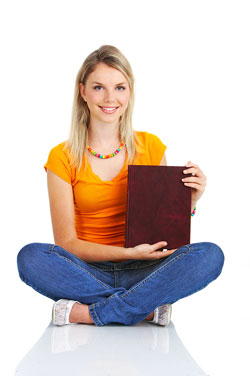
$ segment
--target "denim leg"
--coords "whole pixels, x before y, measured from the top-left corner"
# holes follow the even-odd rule
[[[133,325],[143,320],[158,306],[168,303],[173,303],[202,289],[219,276],[222,270],[224,262],[224,255],[220,247],[213,243],[207,242],[188,244],[181,247],[171,255],[165,258],[154,267],[154,271],[150,273],[143,279],[124,292],[116,292],[102,301],[90,305],[89,308],[92,318],[94,318],[96,325],[100,326],[112,322],[116,322],[128,325]]]
[[[114,279],[112,270],[113,266],[112,262],[105,263],[106,267],[106,271],[101,271],[59,246],[45,243],[32,243],[23,247],[18,254],[17,259],[17,266],[21,280],[38,292],[56,301],[61,298],[76,300],[85,304],[89,304],[102,301],[114,293],[123,293],[127,290],[122,287],[118,288],[114,288]]]

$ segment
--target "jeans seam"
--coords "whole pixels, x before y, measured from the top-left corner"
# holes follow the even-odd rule
[[[185,246],[189,249],[187,250],[189,251],[183,252],[174,258],[168,263],[167,263],[155,271],[143,280],[143,281],[136,285],[136,287],[132,288],[128,291],[119,297],[122,299],[126,297],[133,292],[138,288],[142,286],[149,280],[155,276],[158,272],[160,272],[164,269],[168,267],[174,262],[186,254],[190,251],[190,247],[189,246]]]
[[[62,255],[57,252],[54,252],[57,256],[62,258],[69,262],[73,265],[75,266],[86,273],[91,277],[97,282],[103,286],[104,287],[108,289],[110,289],[110,286],[107,285],[93,276],[94,275],[90,273],[85,269],[83,268],[79,265],[73,262],[73,261]]]
[[[97,314],[95,310],[95,306],[96,306],[95,304],[91,304],[90,306],[89,304],[89,308],[90,312],[92,312],[94,316],[94,317],[92,317],[94,321],[98,322],[95,324],[99,325],[98,324],[102,326],[104,325],[97,315]],[[95,318],[95,321],[94,319]]]
[[[106,304],[108,300],[115,298],[117,296],[114,294],[106,298],[106,300],[98,303],[97,301],[97,303],[93,303],[92,306],[95,307],[100,307],[102,305]]]
[[[117,271],[114,271],[114,287],[116,288],[118,286],[119,274]]]
[[[55,245],[56,244],[52,244],[50,245],[49,246],[48,251],[51,252],[53,252]]]

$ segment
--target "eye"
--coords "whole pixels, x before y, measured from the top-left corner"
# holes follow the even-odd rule
[[[117,89],[118,87],[118,91],[124,91],[126,88],[122,86],[118,86]],[[103,87],[99,85],[95,86],[94,85],[94,90],[99,91],[101,91],[98,89]]]

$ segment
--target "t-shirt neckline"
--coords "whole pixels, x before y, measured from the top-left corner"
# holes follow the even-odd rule
[[[96,175],[92,169],[91,165],[87,157],[88,156],[85,156],[85,160],[87,160],[87,166],[89,171],[95,178],[103,183],[109,183],[109,184],[114,182],[119,179],[120,176],[123,172],[126,166],[127,162],[128,155],[126,149],[126,155],[124,163],[120,171],[119,172],[112,180],[108,181],[102,180],[97,174]]]

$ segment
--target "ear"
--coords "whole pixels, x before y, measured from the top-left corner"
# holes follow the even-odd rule
[[[85,87],[81,82],[79,85],[79,91],[81,96],[86,103],[85,94]]]

